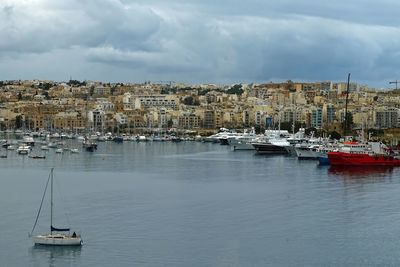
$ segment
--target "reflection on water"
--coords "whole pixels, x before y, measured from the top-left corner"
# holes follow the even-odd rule
[[[365,178],[372,179],[370,178],[378,179],[382,179],[393,172],[393,167],[387,166],[330,166],[328,170],[329,175],[334,175],[341,176],[344,178]]]
[[[81,246],[51,246],[39,245],[35,245],[30,248],[30,252],[33,266],[61,266],[59,265],[77,266],[80,261],[81,250]]]

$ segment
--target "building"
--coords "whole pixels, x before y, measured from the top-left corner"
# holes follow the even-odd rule
[[[398,126],[398,119],[399,109],[396,108],[380,107],[373,111],[373,118],[375,127],[380,128],[394,128]]]
[[[322,121],[323,115],[322,108],[313,108],[311,112],[311,127],[313,127],[319,129],[323,126],[322,125],[323,119]]]
[[[324,104],[323,109],[323,117],[324,123],[330,124],[334,122],[335,118],[335,108],[333,104]]]
[[[90,124],[92,130],[97,131],[103,131],[105,127],[105,113],[104,111],[99,109],[95,109],[88,112],[88,117]]]
[[[111,93],[111,88],[109,87],[100,86],[96,86],[93,90],[93,94],[97,96],[109,96]]]
[[[54,129],[63,130],[75,131],[79,130],[80,131],[84,129],[85,129],[86,123],[86,119],[82,117],[80,113],[76,112],[60,112],[54,116]]]
[[[168,119],[167,112],[165,108],[161,108],[160,110],[159,108],[158,115],[158,127],[161,128],[167,128],[168,126]]]
[[[200,117],[194,114],[185,114],[181,116],[179,116],[179,127],[183,129],[192,129],[199,128],[200,126]]]
[[[264,113],[261,111],[256,111],[255,114],[254,121],[255,125],[261,126],[261,125],[263,122]]]
[[[126,114],[122,113],[116,113],[114,119],[115,117],[116,122],[120,125],[127,125],[128,121],[128,116]]]
[[[144,109],[156,107],[157,108],[161,108],[161,107],[169,109],[177,109],[179,102],[178,104],[178,99],[174,96],[164,95],[160,95],[154,96],[156,95],[151,95],[149,96],[140,96],[135,99],[135,109],[139,109],[143,108]]]

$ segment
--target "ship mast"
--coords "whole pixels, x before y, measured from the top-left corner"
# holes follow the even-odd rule
[[[51,211],[50,209],[51,215],[50,213],[51,217],[50,215],[51,223],[51,235],[53,231],[53,223],[52,225],[53,219],[53,167],[51,170]]]
[[[350,77],[350,72],[348,75],[347,84],[346,97],[345,104],[345,108],[344,125],[344,136],[346,136],[347,132],[347,115],[348,99],[349,93]]]

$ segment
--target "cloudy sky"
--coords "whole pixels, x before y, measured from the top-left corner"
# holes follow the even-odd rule
[[[389,0],[220,0],[0,0],[0,80],[19,79],[47,79],[62,81],[70,79],[131,82],[156,81],[170,81],[192,83],[220,83],[285,81],[290,79],[294,81],[346,81],[347,73],[351,73],[352,81],[377,87],[393,87],[389,82],[400,78],[400,1]]]

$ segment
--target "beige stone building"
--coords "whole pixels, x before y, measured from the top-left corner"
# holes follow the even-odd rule
[[[85,129],[87,123],[86,120],[80,113],[76,112],[58,112],[54,117],[54,129],[63,130],[73,131],[77,131],[77,130],[81,131]]]

